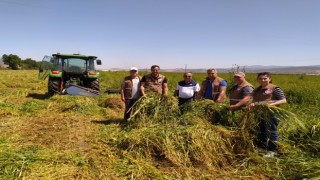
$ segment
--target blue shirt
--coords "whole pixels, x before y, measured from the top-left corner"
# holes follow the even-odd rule
[[[206,88],[204,96],[205,99],[213,99],[212,92],[212,81],[210,80]],[[227,86],[227,82],[224,80],[223,79],[219,85],[221,87],[225,87]]]

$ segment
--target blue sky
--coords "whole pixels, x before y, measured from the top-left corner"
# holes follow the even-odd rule
[[[186,64],[188,68],[231,68],[234,63],[241,66],[256,65],[280,65],[284,66],[320,65],[320,1],[316,0],[89,0],[0,0],[0,55],[7,54],[15,54],[23,59],[30,58],[40,61],[44,55],[49,55],[57,52],[66,53],[78,53],[98,56],[103,62],[102,69],[117,68],[127,68],[134,66],[145,69],[156,63],[162,68],[184,68]]]

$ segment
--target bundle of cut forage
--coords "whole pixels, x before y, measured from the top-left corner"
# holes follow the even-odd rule
[[[175,123],[177,117],[179,117],[180,112],[177,99],[174,97],[169,95],[167,96],[161,96],[154,94],[149,94],[151,95],[141,97],[137,102],[133,105],[130,119],[129,120],[131,125],[138,126],[138,127],[143,126],[163,124],[168,124]]]
[[[119,149],[121,149],[123,153],[135,157],[140,157],[153,160],[154,161],[166,162],[164,167],[168,166],[186,168],[197,166],[203,167],[212,170],[222,168],[222,167],[227,168],[236,161],[233,150],[233,145],[231,140],[233,136],[233,132],[228,130],[221,126],[216,126],[212,125],[208,126],[182,126],[182,125],[175,127],[163,125],[164,126],[151,126],[143,128],[135,128],[127,129],[124,134],[122,134],[115,138],[111,143]]]
[[[183,104],[180,109],[181,109],[181,121],[185,124],[191,124],[195,125],[201,123],[221,124],[224,125],[229,121],[229,118],[230,114],[227,108],[227,104],[223,103],[216,103],[211,100],[205,99],[200,99],[202,100],[192,102],[190,103]],[[205,120],[205,122],[201,122],[201,120]]]
[[[273,117],[277,119],[279,124],[279,133],[280,131],[282,137],[288,137],[295,134],[295,133],[299,133],[306,132],[306,130],[305,123],[300,120],[295,114],[282,108],[276,106],[272,106],[267,104],[258,104],[251,108],[252,109],[246,111],[244,115],[240,120],[240,126],[242,129],[247,128],[252,128],[256,127],[259,122],[259,121],[263,119],[267,123],[273,123],[275,122],[271,122],[271,118]]]
[[[253,108],[247,109],[243,113],[242,117],[239,118],[239,122],[238,131],[241,133],[238,133],[239,137],[243,143],[238,143],[239,147],[235,148],[240,149],[244,147],[249,148],[253,148],[254,141],[257,137],[258,124],[262,120],[267,124],[272,124],[275,118],[279,124],[278,127],[279,134],[281,139],[288,141],[292,138],[298,133],[306,133],[307,129],[304,122],[303,122],[293,113],[284,109],[275,106],[271,106],[267,104],[256,104]]]

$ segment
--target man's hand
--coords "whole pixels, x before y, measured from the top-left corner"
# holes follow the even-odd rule
[[[239,108],[237,105],[230,105],[230,106],[226,108],[229,110],[235,110]]]
[[[250,110],[255,106],[255,103],[250,103],[248,107],[249,107],[249,111]]]

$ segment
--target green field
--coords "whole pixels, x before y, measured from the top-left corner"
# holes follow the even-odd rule
[[[265,108],[279,115],[281,122],[279,127],[280,137],[280,152],[278,157],[270,159],[261,157],[253,146],[255,116],[259,111],[239,112],[233,115],[224,109],[227,104],[216,104],[206,101],[195,102],[188,106],[181,112],[177,105],[177,101],[172,95],[177,82],[182,80],[182,73],[163,73],[169,78],[169,97],[161,98],[152,96],[141,100],[134,111],[136,113],[129,123],[122,123],[122,118],[124,106],[120,99],[120,95],[103,93],[97,98],[63,95],[47,96],[47,82],[38,80],[36,71],[26,71],[0,70],[0,179],[287,179],[320,178],[320,92],[320,76],[290,75],[276,75],[272,76],[273,83],[280,86],[284,91],[289,103],[279,109]],[[101,72],[101,90],[119,88],[121,80],[128,72]],[[247,74],[247,80],[257,87],[256,74]],[[199,82],[205,77],[204,73],[194,73],[194,80]],[[228,83],[232,85],[232,74],[220,74]]]

